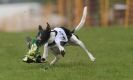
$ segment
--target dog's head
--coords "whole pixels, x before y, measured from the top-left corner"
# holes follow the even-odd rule
[[[41,25],[39,25],[38,30],[39,30],[36,37],[37,40],[40,41],[41,44],[45,44],[48,40],[50,38],[50,34],[51,30],[50,26],[47,22],[47,26],[46,29],[43,29]]]

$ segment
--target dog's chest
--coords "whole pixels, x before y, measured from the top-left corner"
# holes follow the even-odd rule
[[[51,32],[50,35],[50,39],[49,37],[48,43],[53,43],[55,39],[56,33],[55,32]]]

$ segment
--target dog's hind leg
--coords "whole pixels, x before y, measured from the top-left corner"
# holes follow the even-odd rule
[[[93,57],[93,55],[89,52],[85,46],[82,41],[80,41],[75,35],[71,35],[73,36],[70,38],[70,41],[74,43],[75,44],[79,45],[82,49],[84,49],[86,53],[87,53],[91,60],[91,61],[95,61],[95,57]]]

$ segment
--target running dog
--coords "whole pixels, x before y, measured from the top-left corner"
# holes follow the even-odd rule
[[[36,38],[39,42],[39,44],[44,45],[44,52],[42,56],[41,61],[44,62],[47,60],[48,55],[48,51],[51,50],[53,53],[55,57],[51,63],[50,63],[51,65],[56,63],[59,59],[59,55],[62,55],[64,58],[65,52],[64,46],[65,47],[67,45],[77,45],[81,47],[88,55],[91,61],[95,61],[95,57],[93,57],[93,56],[87,49],[81,40],[79,40],[79,38],[74,34],[75,32],[80,30],[80,28],[84,25],[87,14],[87,7],[84,7],[83,15],[81,20],[77,27],[73,30],[71,31],[67,29],[64,27],[59,27],[52,29],[51,28],[48,22],[47,25],[46,29],[43,29],[41,25],[39,25],[39,31],[36,37]]]

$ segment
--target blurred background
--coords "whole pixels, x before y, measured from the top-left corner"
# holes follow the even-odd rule
[[[46,26],[46,22],[49,22],[52,27],[56,27],[64,25],[71,28],[71,27],[75,27],[79,22],[81,18],[84,6],[88,6],[88,13],[86,23],[85,22],[86,27],[110,27],[113,25],[117,25],[120,27],[128,27],[133,24],[133,13],[132,15],[133,7],[133,0],[0,0],[0,31],[5,32],[15,32],[24,31],[35,30],[39,24],[45,27]]]

